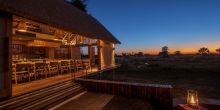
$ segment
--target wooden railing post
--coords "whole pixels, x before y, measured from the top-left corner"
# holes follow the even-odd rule
[[[115,68],[113,68],[112,73],[113,74],[112,79],[114,82],[115,78]]]
[[[101,72],[99,72],[99,80],[101,80]]]
[[[11,14],[4,12],[0,11],[1,15],[0,13],[0,51],[1,49],[0,56],[0,98],[5,97],[11,96],[12,94],[12,78],[11,80],[12,72],[12,47],[11,49],[12,43],[12,19],[13,19]]]
[[[88,78],[87,74],[88,76],[87,70],[87,66],[86,69],[86,79]]]
[[[101,41],[99,39],[97,42],[97,47],[98,61],[98,69],[99,71],[103,68],[102,67],[101,61],[102,63],[101,59],[102,61],[101,56]]]

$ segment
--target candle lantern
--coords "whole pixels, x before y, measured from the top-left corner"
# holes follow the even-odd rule
[[[194,108],[198,108],[198,100],[197,91],[193,90],[188,90],[187,93],[187,103],[190,107]]]

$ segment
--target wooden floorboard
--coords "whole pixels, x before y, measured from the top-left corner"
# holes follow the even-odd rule
[[[17,84],[13,84],[12,91],[12,96],[16,96],[19,95],[33,91],[43,88],[56,84],[67,81],[72,79],[70,72],[69,74],[64,74],[51,77],[37,80],[32,81],[24,83]],[[76,72],[76,77],[84,76],[85,74],[86,73],[81,71],[77,73]],[[92,71],[88,71],[88,74],[92,74],[96,72],[97,72],[97,68],[93,68]]]
[[[87,93],[80,97],[65,104],[58,108],[56,109],[59,110],[96,110],[153,110],[153,109],[149,103],[147,101],[139,99],[123,97],[121,96],[116,96],[108,94],[97,93],[91,92],[87,92]]]

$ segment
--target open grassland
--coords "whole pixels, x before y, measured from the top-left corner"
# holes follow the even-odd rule
[[[107,73],[102,73],[102,79],[111,80],[123,81],[136,82],[150,83],[163,84],[168,84],[172,85],[174,89],[173,94],[174,92],[174,97],[185,97],[186,95],[186,90],[189,89],[193,89],[198,90],[198,93],[199,97],[211,98],[215,98],[220,99],[220,60],[217,59],[209,60],[213,58],[207,58],[191,59],[191,60],[187,57],[186,61],[182,60],[175,59],[173,60],[169,60],[172,58],[166,59],[162,59],[155,61],[154,61],[147,59],[147,60],[143,58],[123,58],[123,61],[119,61],[122,65],[120,68],[116,69],[116,71],[114,75],[111,71]],[[92,76],[93,78],[96,76]]]

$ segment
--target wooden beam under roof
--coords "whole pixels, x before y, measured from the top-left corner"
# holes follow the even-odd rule
[[[62,42],[67,41],[67,43],[73,41],[71,40],[76,39],[75,44],[75,46],[86,46],[91,45],[91,42],[95,39],[91,39],[77,34],[73,34],[69,32],[65,31],[52,27],[51,26],[40,23],[30,20],[16,16],[15,15],[13,21],[13,25],[14,29],[13,30],[16,37],[31,37],[30,40],[32,37],[32,40],[44,40],[50,42]],[[27,27],[23,28],[27,30],[25,30],[19,29],[19,23],[26,23],[25,26]],[[51,29],[55,32],[48,34],[50,32],[45,32],[50,30]],[[67,39],[65,38],[67,34],[68,35],[69,35]],[[72,38],[72,37],[76,37],[77,38]],[[43,29],[44,31],[44,32],[42,31]],[[45,29],[48,28],[50,29]],[[87,39],[89,40],[84,40]],[[20,31],[21,30],[23,31]]]

